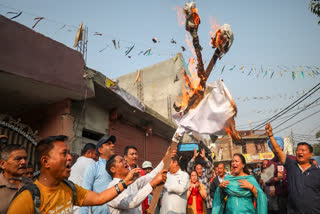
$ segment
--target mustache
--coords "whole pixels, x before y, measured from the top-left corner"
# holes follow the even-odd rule
[[[18,167],[18,169],[27,169],[26,165],[24,166]]]

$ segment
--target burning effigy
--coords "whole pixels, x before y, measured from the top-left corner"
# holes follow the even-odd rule
[[[214,37],[211,38],[211,44],[215,51],[209,64],[205,70],[201,52],[202,48],[199,41],[198,33],[197,33],[200,22],[200,17],[194,1],[190,3],[186,3],[184,7],[185,19],[185,29],[191,34],[193,46],[195,51],[197,64],[196,68],[199,81],[195,85],[192,80],[186,72],[184,72],[184,77],[186,84],[181,98],[174,103],[174,107],[177,113],[172,116],[178,124],[177,134],[181,136],[185,133],[192,132],[200,134],[207,134],[211,135],[216,134],[226,133],[234,139],[239,140],[240,136],[236,130],[234,118],[237,113],[237,108],[233,99],[229,91],[221,79],[209,85],[206,84],[209,76],[215,64],[222,56],[228,52],[234,40],[234,36],[230,25],[225,24],[216,30]]]
[[[197,81],[190,77],[185,69],[183,75],[186,83],[184,88],[182,97],[179,100],[175,101],[173,106],[177,113],[172,116],[178,125],[176,132],[172,140],[171,149],[177,148],[177,143],[181,142],[182,136],[188,134],[194,135],[205,134],[213,135],[223,132],[227,134],[234,139],[239,140],[240,136],[236,130],[234,118],[237,113],[237,108],[233,99],[229,91],[225,86],[222,80],[215,81],[213,84],[206,85],[208,78],[215,64],[222,56],[228,52],[233,42],[234,38],[230,25],[225,24],[215,31],[215,35],[211,39],[211,44],[215,51],[206,69],[205,69],[201,54],[202,48],[200,44],[197,31],[200,23],[200,17],[195,2],[185,3],[184,9],[185,19],[185,29],[189,32],[191,36],[197,63],[196,68]],[[153,197],[149,209],[150,213],[154,213],[161,191],[162,187],[157,187],[153,193]],[[170,157],[165,158],[164,168],[168,169],[169,165]],[[191,59],[188,64],[193,64],[195,60]]]

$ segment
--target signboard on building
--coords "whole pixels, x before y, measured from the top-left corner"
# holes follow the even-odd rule
[[[243,154],[243,155],[245,158],[247,163],[255,162],[264,160],[265,159],[272,159],[274,156],[273,152],[268,152],[264,153],[260,153],[252,155],[253,154]]]

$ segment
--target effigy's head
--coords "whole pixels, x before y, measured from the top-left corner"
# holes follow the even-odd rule
[[[228,52],[233,42],[234,38],[234,36],[230,25],[229,24],[225,24],[216,30],[215,35],[211,40],[211,43],[213,47],[219,49],[222,54],[224,54]]]

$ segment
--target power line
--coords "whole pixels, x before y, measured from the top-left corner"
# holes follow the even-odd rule
[[[306,107],[308,107],[313,104],[319,100],[320,100],[320,97],[308,105],[303,109],[293,115],[288,119],[281,123],[275,127],[273,128],[275,129],[287,122],[302,112],[305,111]]]
[[[320,110],[303,118],[295,123],[292,124],[276,132],[277,133],[282,131],[295,125],[312,116],[318,113],[320,113]]]
[[[320,87],[318,87],[320,84],[319,82],[318,84],[311,89],[305,94],[303,95],[297,100],[291,104],[275,115],[269,119],[255,127],[251,130],[256,130],[264,126],[266,123],[271,122],[280,117],[299,104],[309,97],[319,89]]]
[[[246,127],[250,127],[250,125],[246,124],[240,124],[242,125],[237,125],[237,128],[243,128],[243,126]],[[293,115],[295,113],[288,115],[281,118],[276,119],[278,120],[282,120],[287,118]],[[260,120],[250,123],[253,124],[259,123],[259,122],[268,120],[268,118]],[[304,110],[308,110],[311,109],[320,105],[320,103],[315,105],[314,105],[310,107],[309,107],[306,109]],[[287,112],[294,112],[299,110],[303,108],[296,108],[298,109],[293,109]]]

